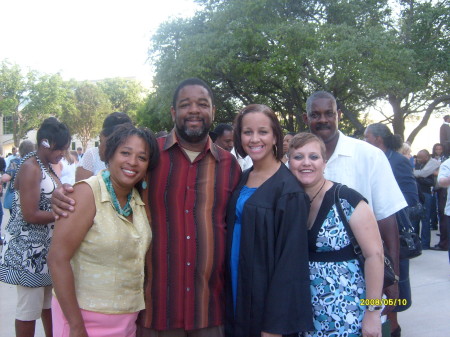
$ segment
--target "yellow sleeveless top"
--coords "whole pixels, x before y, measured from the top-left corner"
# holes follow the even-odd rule
[[[136,312],[145,308],[143,287],[144,283],[144,272],[145,256],[151,241],[151,231],[144,204],[141,199],[137,190],[133,188],[132,197],[130,202],[133,212],[133,222],[118,214],[115,209],[100,173],[82,181],[90,185],[94,195],[96,211],[93,224],[71,261],[75,282],[76,295],[80,308],[89,311],[112,314]]]

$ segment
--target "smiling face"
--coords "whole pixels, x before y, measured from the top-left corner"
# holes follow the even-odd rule
[[[119,186],[126,188],[130,188],[143,179],[147,171],[149,163],[149,147],[145,140],[135,135],[130,135],[125,141],[125,142],[118,146],[114,154],[108,162],[111,180],[114,186],[114,187]]]
[[[176,99],[176,106],[171,108],[172,119],[175,123],[177,135],[183,139],[187,143],[192,143],[196,144],[205,140],[207,136],[214,118],[215,108],[212,103],[212,100],[206,88],[199,85],[187,85],[180,90]]]
[[[245,153],[250,156],[250,157],[254,163],[265,160],[265,159],[275,157],[273,151],[273,147],[277,142],[270,119],[263,112],[251,112],[244,115],[242,119],[242,126],[241,137],[242,147]]]
[[[318,141],[312,141],[296,149],[291,149],[289,159],[289,168],[296,178],[298,179],[302,186],[306,187],[315,186],[325,179],[323,175],[326,164],[326,162],[321,152],[321,148]]]

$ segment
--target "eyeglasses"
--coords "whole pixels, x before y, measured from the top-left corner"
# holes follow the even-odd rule
[[[323,114],[312,112],[314,113],[309,114],[309,116],[308,117],[313,120],[318,120],[320,119],[322,115],[325,116],[326,119],[330,119],[330,120],[335,118],[336,114],[336,112],[332,111],[328,111]]]

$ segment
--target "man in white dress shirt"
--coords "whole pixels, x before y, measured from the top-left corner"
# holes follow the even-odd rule
[[[326,146],[328,162],[325,171],[325,177],[330,180],[344,184],[354,189],[360,193],[367,199],[375,214],[383,241],[390,255],[394,261],[394,269],[397,275],[399,274],[399,245],[398,230],[395,213],[408,205],[396,181],[389,163],[384,153],[379,149],[363,141],[348,137],[338,130],[338,125],[342,111],[337,109],[337,104],[333,95],[327,92],[319,91],[310,96],[307,101],[307,113],[303,115],[303,120],[309,127],[311,132],[321,138]],[[398,298],[398,286],[396,284],[383,290],[389,298]],[[393,307],[384,312],[394,309]]]

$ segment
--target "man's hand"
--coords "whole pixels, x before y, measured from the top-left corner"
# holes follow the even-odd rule
[[[394,284],[390,286],[383,289],[383,293],[387,296],[388,299],[398,299],[399,297],[399,293],[398,282],[395,282]],[[385,315],[391,312],[397,306],[385,306],[381,314],[384,315]]]
[[[68,211],[73,212],[74,210],[75,201],[67,196],[69,194],[73,192],[73,187],[69,184],[63,184],[63,185],[55,189],[52,195],[52,211],[56,220],[60,219],[60,216],[64,217],[68,217]]]

